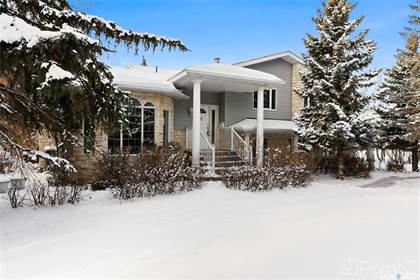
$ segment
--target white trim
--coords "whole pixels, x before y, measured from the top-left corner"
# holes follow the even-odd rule
[[[241,66],[244,67],[256,64],[273,60],[280,58],[282,58],[288,62],[292,64],[297,64],[295,63],[304,64],[303,59],[289,51],[284,51],[286,52],[281,52],[268,55],[251,59],[234,63],[233,65]]]
[[[171,97],[175,99],[188,99],[190,98],[181,91],[177,90],[169,90],[171,91],[154,88],[146,87],[142,86],[138,86],[131,84],[115,84],[117,88],[118,88],[122,90],[133,92],[137,92],[152,93],[165,96]]]
[[[261,87],[258,89],[257,106],[257,110],[256,131],[256,148],[257,166],[260,167],[264,166],[263,165],[264,151],[264,130],[263,126],[264,116],[264,109],[263,105],[264,93],[264,89],[266,88]]]
[[[264,74],[266,76],[265,78],[253,77],[249,74],[244,76],[240,75],[229,74],[225,72],[219,73],[215,71],[198,70],[193,68],[186,68],[179,73],[178,73],[168,79],[169,82],[175,83],[180,81],[187,76],[191,74],[190,81],[196,81],[194,80],[202,81],[205,79],[215,79],[219,81],[236,82],[243,84],[253,85],[258,86],[275,88],[283,85],[287,82],[271,74],[264,72],[252,69],[248,69],[249,71],[253,71],[256,73]],[[194,66],[194,65],[190,67],[195,67],[206,66],[204,65],[200,65]]]
[[[200,150],[201,132],[200,128],[201,124],[201,86],[202,80],[193,80],[193,107],[192,130],[192,162],[193,166],[200,166]]]

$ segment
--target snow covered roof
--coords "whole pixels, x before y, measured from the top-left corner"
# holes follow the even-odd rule
[[[283,120],[269,120],[265,119],[264,118],[263,123],[264,130],[269,131],[297,131],[298,127],[296,125],[293,121]],[[230,126],[240,131],[252,131],[256,129],[256,119],[245,119],[243,120],[238,122]]]
[[[255,85],[268,86],[276,87],[285,83],[283,80],[271,74],[260,71],[229,64],[213,63],[214,64],[193,65],[186,68],[169,79],[169,81],[176,83],[180,82],[188,76],[192,78],[219,78],[233,80],[237,82],[244,82],[251,83]]]
[[[127,67],[112,67],[111,71],[114,77],[114,82],[119,88],[127,90],[135,90],[159,93],[176,98],[183,99],[189,98],[177,89],[175,87],[172,82],[168,82],[168,78],[178,72],[180,70],[170,69],[160,69],[159,67],[156,73],[156,68],[136,65],[130,65]]]
[[[303,62],[302,58],[301,58],[290,51],[286,51],[282,52],[279,52],[264,56],[251,59],[234,63],[234,65],[240,66],[244,67],[260,63],[277,59],[281,58],[288,62],[292,64],[294,64],[298,63],[303,64]]]

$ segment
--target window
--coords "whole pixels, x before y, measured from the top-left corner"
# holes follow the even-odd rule
[[[264,98],[263,103],[264,109],[273,110],[277,109],[276,108],[276,89],[265,89],[263,94]],[[254,109],[258,108],[257,107],[258,97],[258,93],[256,90],[254,93]]]
[[[133,98],[133,106],[128,108],[128,126],[124,127],[120,125],[117,125],[108,132],[108,153],[114,153],[125,152],[131,154],[139,153],[144,146],[149,146],[154,144],[154,135],[155,111],[153,103],[149,102],[146,103],[142,106],[138,100]]]
[[[163,127],[163,143],[164,145],[168,145],[169,143],[169,111],[167,110],[163,110],[163,120],[164,118]]]

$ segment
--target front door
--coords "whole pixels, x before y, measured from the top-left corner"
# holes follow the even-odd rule
[[[201,121],[200,126],[202,135],[204,135],[210,144],[215,145],[217,144],[218,130],[217,132],[218,125],[219,105],[213,105],[201,104]],[[201,139],[201,145],[202,149],[207,149],[208,145],[206,144],[204,139]]]

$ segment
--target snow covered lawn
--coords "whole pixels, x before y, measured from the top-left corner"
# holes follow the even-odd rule
[[[419,272],[420,198],[420,179],[389,179],[372,184],[375,180],[384,177],[384,173],[378,173],[370,180],[356,179],[341,183],[326,177],[317,178],[308,188],[279,190],[262,193],[254,193],[228,190],[220,183],[208,183],[200,190],[176,195],[120,202],[111,198],[108,192],[85,193],[86,198],[80,205],[38,209],[26,208],[11,210],[4,199],[0,202],[0,278],[61,279],[115,279],[120,278],[143,279],[220,279],[224,278],[235,279],[397,279],[397,273],[401,273],[401,279],[407,279]],[[369,188],[359,187],[371,183]],[[381,183],[389,187],[381,189]]]

